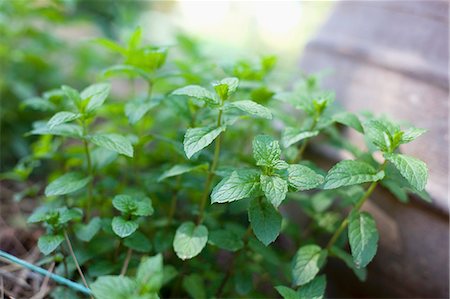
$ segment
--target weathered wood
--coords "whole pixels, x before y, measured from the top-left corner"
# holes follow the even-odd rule
[[[381,226],[381,236],[396,238],[397,242],[381,242],[377,259],[369,269],[373,273],[363,288],[373,291],[380,290],[374,293],[361,292],[362,296],[448,297],[448,188],[449,160],[448,153],[449,86],[448,77],[449,49],[449,1],[342,1],[336,5],[330,17],[306,48],[300,63],[300,68],[307,73],[329,70],[334,71],[324,79],[324,87],[335,90],[338,102],[351,111],[369,111],[379,115],[384,114],[395,119],[406,120],[415,126],[427,129],[428,133],[413,143],[402,147],[402,152],[418,157],[428,164],[430,175],[427,190],[433,198],[433,205],[442,212],[438,213],[421,205],[406,206],[389,197],[374,198],[375,208],[380,213],[374,214]],[[349,132],[349,137],[363,147],[363,141],[358,134]],[[389,222],[380,215],[390,214]]]

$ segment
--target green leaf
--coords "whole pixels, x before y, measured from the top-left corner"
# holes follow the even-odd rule
[[[310,138],[318,135],[319,131],[299,131],[298,129],[290,127],[287,127],[283,132],[281,141],[284,148],[285,147],[286,148],[302,140]]]
[[[225,78],[212,84],[213,85],[216,92],[222,100],[225,100],[229,98],[236,90],[239,84],[239,80],[238,79],[234,77],[229,77],[231,78]]]
[[[375,255],[377,250],[378,242],[379,237],[375,222],[371,215],[366,212],[353,212],[350,218],[348,232],[349,241],[354,262],[358,269],[366,266],[371,261]]]
[[[124,245],[129,248],[133,249],[134,251],[141,252],[145,253],[150,251],[152,247],[150,240],[143,234],[138,231],[137,231],[130,235],[131,236],[125,238],[124,241]]]
[[[210,104],[214,104],[218,105],[219,101],[215,95],[206,89],[200,86],[196,85],[191,85],[184,87],[176,90],[172,92],[172,95],[186,96],[195,98],[201,100],[205,101],[205,102]]]
[[[181,175],[192,171],[199,170],[207,170],[209,164],[207,163],[202,163],[204,164],[197,165],[195,166],[183,164],[173,166],[173,167],[166,171],[158,178],[158,182],[159,182],[167,178]]]
[[[244,245],[242,239],[234,233],[230,231],[226,230],[216,230],[209,233],[208,242],[210,244],[226,250],[234,252],[240,250],[243,246]]]
[[[331,249],[331,254],[342,260],[347,266],[348,267],[353,270],[354,274],[358,277],[359,280],[364,282],[366,280],[367,276],[367,272],[366,268],[357,268],[357,267],[354,262],[352,256],[343,250],[337,247],[333,246]]]
[[[38,243],[38,247],[43,254],[47,255],[54,251],[64,240],[64,236],[57,234],[59,235],[44,235],[39,238]]]
[[[63,123],[69,122],[77,119],[81,117],[81,114],[77,113],[70,112],[66,111],[56,113],[47,123],[47,126],[51,129],[55,128],[54,127]]]
[[[372,166],[364,162],[352,160],[345,160],[336,164],[328,173],[325,179],[324,189],[332,189],[344,186],[359,184],[367,182],[372,182],[381,180],[384,176],[384,171],[377,172]]]
[[[79,239],[83,241],[88,242],[95,236],[101,227],[101,221],[99,217],[95,217],[91,219],[91,221],[87,224],[83,224],[77,223],[74,230],[77,237]]]
[[[137,123],[147,112],[157,106],[160,103],[157,101],[151,101],[146,98],[137,98],[131,101],[130,101],[125,104],[125,115],[127,116],[129,123],[133,125]]]
[[[418,159],[405,155],[399,154],[385,154],[386,159],[394,164],[404,178],[415,188],[419,191],[423,191],[427,183],[428,175],[428,170],[426,164],[422,161]]]
[[[69,172],[60,177],[53,181],[46,187],[45,192],[45,196],[63,195],[75,192],[85,187],[90,181],[92,177],[86,177],[82,173],[76,172]]]
[[[193,222],[185,222],[177,229],[174,240],[173,245],[175,251],[178,257],[183,260],[190,259],[198,255],[202,251],[206,244],[208,239],[208,229],[204,225],[200,225],[196,226]]]
[[[316,276],[325,262],[327,255],[327,251],[322,249],[316,245],[305,245],[298,250],[294,258],[292,266],[292,272],[293,282],[295,286],[300,286],[305,284],[313,280]]]
[[[227,106],[236,108],[253,116],[262,118],[267,119],[272,119],[272,115],[271,110],[257,103],[250,100],[241,100],[243,101],[238,101],[229,103]]]
[[[130,141],[126,138],[120,135],[116,134],[97,134],[88,136],[88,140],[97,145],[98,146],[102,147],[127,156],[129,157],[133,157],[133,147]]]
[[[208,127],[192,128],[188,129],[185,135],[184,140],[184,150],[189,160],[193,155],[206,147],[214,141],[221,133],[225,131],[226,127],[222,126],[217,128],[215,127]]]
[[[39,126],[33,129],[29,134],[36,135],[51,135],[76,138],[81,138],[83,134],[83,131],[81,126],[73,124],[60,124],[50,128],[46,125]]]
[[[87,112],[91,112],[102,106],[107,97],[108,97],[110,90],[111,87],[109,83],[99,83],[91,85],[82,91],[80,95],[83,100],[88,100],[87,107],[86,105],[86,110]]]
[[[205,299],[207,298],[206,293],[205,286],[204,282],[202,278],[199,274],[191,274],[191,275],[184,277],[183,280],[182,285],[184,290],[189,294],[191,298],[198,299]]]
[[[120,53],[121,55],[126,56],[127,52],[127,50],[119,44],[115,42],[105,38],[97,38],[99,39],[95,39],[95,42],[114,52]]]
[[[81,99],[80,95],[78,91],[69,86],[63,85],[61,88],[63,92],[69,100],[73,102],[74,103],[76,107],[80,107]]]
[[[376,146],[383,152],[388,152],[392,150],[394,145],[392,144],[393,140],[393,136],[397,132],[398,128],[391,124],[386,121],[376,120],[371,120],[363,124],[364,128],[365,136]]]
[[[142,40],[142,29],[141,27],[137,27],[128,40],[127,47],[128,45],[128,51],[135,50],[139,48]]]
[[[352,128],[361,133],[365,133],[362,125],[359,119],[355,114],[348,112],[341,112],[336,114],[332,116],[333,121],[340,123]]]
[[[133,215],[138,216],[148,216],[153,214],[154,210],[152,206],[151,200],[147,197],[138,196],[124,195],[118,195],[114,197],[112,202],[113,206],[118,210],[124,213]]]
[[[158,254],[152,257],[146,257],[142,258],[137,271],[136,276],[136,281],[139,287],[141,293],[158,292],[162,286],[163,282],[163,260],[161,254]]]
[[[258,166],[263,166],[272,167],[280,160],[281,150],[279,146],[278,142],[271,137],[267,135],[259,135],[254,138],[253,143],[253,155],[256,161]]]
[[[309,190],[317,187],[324,182],[324,177],[306,166],[298,164],[292,164],[287,168],[288,174],[288,182],[290,187],[296,191],[300,191]]]
[[[276,208],[280,205],[285,198],[288,190],[288,182],[283,179],[277,176],[270,176],[262,174],[260,177],[261,188],[269,202]]]
[[[112,228],[115,234],[122,238],[124,238],[132,234],[136,231],[138,227],[138,223],[132,220],[126,220],[119,216],[115,216],[117,217],[114,217],[111,224],[112,224]]]
[[[276,286],[275,288],[282,297],[284,299],[299,299],[299,295],[296,290],[290,288],[285,286]]]
[[[263,198],[254,198],[251,202],[248,211],[248,215],[253,231],[258,239],[266,246],[274,241],[278,236],[281,230],[281,226],[282,218],[280,214],[274,207],[270,202]]]
[[[90,285],[93,294],[96,299],[123,299],[130,298],[135,292],[137,288],[137,283],[132,279],[128,277],[122,276],[103,276],[98,278],[95,282]]]
[[[147,72],[143,69],[135,66],[119,64],[120,65],[115,65],[104,70],[102,75],[106,78],[108,78],[119,75],[124,76],[135,78],[133,77],[141,77],[147,81],[152,79]]]
[[[400,143],[405,144],[403,143],[408,143],[413,141],[419,137],[423,134],[427,132],[427,130],[418,128],[412,128],[405,130],[402,135],[400,141]]]
[[[28,108],[35,110],[46,112],[49,111],[54,111],[57,107],[51,102],[49,100],[37,97],[33,97],[33,98],[26,99],[20,106],[21,109]]]
[[[214,188],[211,195],[211,203],[219,203],[230,202],[254,196],[257,194],[260,189],[260,175],[259,171],[251,169],[240,169],[232,172],[229,176],[221,180]]]
[[[326,287],[326,278],[324,275],[320,275],[308,283],[302,286],[298,291],[299,299],[320,299],[324,298],[324,295]]]

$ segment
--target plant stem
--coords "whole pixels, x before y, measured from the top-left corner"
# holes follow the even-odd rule
[[[176,209],[177,203],[177,199],[178,191],[180,187],[181,180],[181,176],[178,176],[176,182],[176,186],[174,191],[173,191],[170,208],[168,216],[168,225],[167,225],[169,228],[172,223]]]
[[[345,230],[349,223],[351,212],[355,211],[359,211],[362,206],[370,196],[372,194],[379,182],[380,181],[376,181],[371,183],[369,187],[363,195],[358,201],[355,205],[352,210],[342,222],[338,229],[335,232],[327,244],[326,249],[330,250],[344,230]],[[387,162],[387,159],[381,166],[379,171],[383,171],[386,166]]]
[[[309,141],[309,138],[307,138],[307,139],[303,141],[301,147],[300,147],[296,157],[293,162],[293,164],[295,164],[299,162],[302,159],[304,152],[305,151]],[[318,120],[318,118],[314,118],[314,119],[311,125],[308,130],[309,131],[310,131],[314,130],[317,124]]]
[[[129,262],[131,258],[132,254],[132,250],[130,247],[127,252],[127,254],[122,268],[121,271],[120,275],[123,276],[126,274],[128,268]]]
[[[222,295],[226,285],[234,271],[234,266],[235,268],[236,261],[240,255],[244,252],[248,243],[248,239],[252,233],[252,229],[250,224],[243,238],[244,244],[243,248],[237,252],[233,254],[232,259],[225,275],[216,293],[215,297],[220,298],[221,294]]]
[[[203,220],[206,203],[210,191],[212,180],[214,177],[214,172],[217,166],[220,154],[221,140],[221,135],[219,135],[215,141],[215,148],[213,161],[211,166],[208,172],[207,180],[206,181],[204,191],[201,199],[200,206],[200,210],[199,215],[197,220],[197,224],[200,224]],[[218,116],[217,127],[221,127],[222,110],[220,110]]]
[[[93,198],[93,184],[94,176],[92,164],[91,156],[88,143],[86,139],[83,139],[83,142],[84,148],[87,164],[87,171],[89,176],[91,176],[91,180],[88,184],[87,195],[88,195],[86,209],[86,217],[87,221],[89,221],[91,216],[91,209]],[[82,121],[83,133],[83,137],[84,137],[88,134],[86,123],[84,119]]]
[[[82,271],[80,267],[76,257],[73,250],[70,240],[68,237],[67,233],[64,229],[64,236],[70,252],[75,264],[79,274],[86,288],[90,288],[89,287]],[[93,298],[92,295],[91,298]]]

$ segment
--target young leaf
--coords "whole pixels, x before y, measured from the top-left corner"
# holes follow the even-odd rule
[[[151,201],[148,197],[139,197],[128,195],[118,195],[114,197],[112,202],[114,207],[118,210],[124,213],[133,215],[138,216],[148,216],[153,214],[153,209]]]
[[[427,132],[427,130],[418,128],[412,128],[405,130],[402,135],[400,141],[400,143],[405,144],[403,143],[408,143],[413,141],[419,137],[426,132]]]
[[[293,282],[295,286],[300,286],[305,284],[313,280],[316,276],[325,262],[327,255],[327,251],[322,249],[316,245],[305,245],[298,250],[294,258],[292,266],[292,270]]]
[[[120,65],[115,65],[104,70],[103,73],[103,77],[107,78],[115,76],[137,77],[141,77],[145,80],[147,81],[152,79],[149,75],[146,70],[143,69],[136,66],[119,64]]]
[[[278,236],[281,230],[281,224],[282,218],[279,212],[275,209],[273,205],[263,198],[254,198],[251,202],[248,211],[248,215],[253,231],[258,239],[266,246],[273,242]]]
[[[55,235],[44,235],[39,238],[38,242],[38,246],[41,252],[45,255],[47,255],[54,251],[64,240],[63,236],[59,234]]]
[[[132,220],[127,220],[122,217],[118,216],[117,216],[115,217],[114,217],[111,224],[113,230],[115,234],[122,238],[124,238],[132,234],[136,231],[138,227],[138,223]]]
[[[202,251],[206,244],[208,239],[208,231],[206,227],[202,225],[197,226],[192,222],[184,222],[177,230],[175,236],[173,244],[174,249],[177,255],[180,259],[184,260],[192,258],[196,256]]]
[[[324,189],[332,189],[344,186],[359,184],[367,182],[372,182],[377,181],[383,179],[384,175],[383,171],[378,172],[370,165],[364,162],[352,160],[345,160],[336,164],[328,173],[325,179]]]
[[[271,110],[255,102],[248,100],[241,100],[243,101],[238,101],[229,103],[227,106],[236,108],[253,116],[268,119],[272,119],[272,115]]]
[[[364,128],[365,135],[374,145],[378,147],[381,151],[386,152],[393,150],[392,137],[396,132],[397,130],[393,124],[388,124],[387,122],[383,122],[379,120],[371,120],[363,124]]]
[[[111,87],[109,83],[97,83],[99,84],[94,84],[88,87],[82,91],[80,95],[83,100],[88,100],[87,107],[86,105],[86,110],[87,112],[91,112],[102,106],[104,102],[109,94],[110,90]]]
[[[69,172],[60,177],[53,181],[46,187],[45,192],[45,196],[63,195],[71,193],[79,190],[83,188],[88,184],[92,177],[85,177],[82,173],[76,172]]]
[[[426,164],[422,161],[418,159],[408,156],[400,154],[385,154],[386,159],[394,164],[404,178],[415,188],[419,191],[423,191],[427,183],[428,175],[428,170]]]
[[[375,222],[371,215],[366,212],[353,212],[350,218],[348,230],[349,241],[354,262],[358,269],[364,267],[373,259],[377,250],[378,242],[379,237]]]
[[[192,128],[188,129],[185,135],[184,140],[184,150],[189,160],[193,155],[209,145],[223,132],[224,132],[226,128],[225,125],[217,128],[213,127],[208,127]]]
[[[299,299],[299,295],[296,290],[290,288],[285,286],[276,286],[275,288],[281,296],[284,299]]]
[[[298,164],[289,165],[288,170],[288,182],[290,187],[296,191],[300,191],[309,190],[317,187],[323,183],[324,179],[322,175],[318,174],[314,171],[308,167],[303,165]]]
[[[265,166],[272,167],[280,159],[281,151],[278,142],[271,137],[267,135],[259,135],[254,138],[253,143],[253,155],[256,161],[258,166]]]
[[[81,114],[67,111],[62,111],[57,113],[47,122],[47,126],[51,129],[58,125],[75,120],[81,117]]]
[[[101,221],[99,217],[95,217],[91,219],[91,220],[88,224],[84,224],[78,223],[75,226],[75,233],[78,239],[83,240],[81,241],[89,242],[95,235],[99,230],[101,227]]]
[[[80,107],[79,106],[81,102],[81,98],[80,95],[78,91],[68,86],[63,85],[61,88],[64,93],[69,100],[73,102],[73,105],[74,103],[76,107]]]
[[[269,202],[271,202],[274,207],[277,208],[285,198],[288,190],[288,182],[283,179],[277,176],[270,176],[262,174],[260,177],[261,188]]]
[[[209,233],[208,242],[210,244],[226,250],[234,252],[242,248],[244,244],[242,240],[234,233],[230,231],[226,230],[222,229],[224,230],[216,230]]]
[[[162,286],[163,280],[163,260],[161,254],[157,254],[156,256],[150,257],[146,257],[142,258],[137,271],[136,276],[136,281],[139,286],[139,289],[143,292],[151,293],[154,292],[158,292]]]
[[[285,147],[286,148],[302,140],[316,136],[320,133],[317,130],[313,131],[299,131],[298,129],[290,127],[287,127],[283,132],[281,141],[284,148]]]
[[[132,279],[128,277],[122,276],[103,276],[98,278],[95,282],[90,285],[92,292],[96,299],[119,299],[130,298],[135,292],[137,288],[137,283]]]
[[[354,274],[358,277],[359,280],[363,282],[366,280],[367,276],[367,271],[365,267],[359,268],[357,267],[354,262],[352,256],[345,251],[337,247],[333,246],[331,249],[331,254],[342,260],[347,266],[348,267],[353,270]]]
[[[234,77],[229,77],[231,78],[225,78],[212,84],[213,85],[216,92],[222,100],[225,100],[229,98],[236,90],[239,84],[239,80],[238,79]]]
[[[133,147],[130,141],[126,138],[120,135],[116,134],[96,134],[94,135],[88,136],[88,140],[97,145],[98,146],[111,150],[129,157],[133,157]]]
[[[127,52],[127,49],[126,49],[120,45],[108,39],[103,38],[99,38],[95,40],[95,42],[114,52],[120,53],[122,56],[126,56]]]
[[[249,197],[255,196],[260,189],[260,184],[259,179],[260,174],[259,171],[251,169],[240,169],[232,172],[230,176],[226,177],[215,186],[212,192],[211,197],[211,203],[219,203],[230,202],[238,200]]]
[[[359,119],[355,114],[348,112],[341,112],[334,115],[333,116],[333,121],[340,123],[352,128],[361,133],[365,133],[361,123]]]
[[[205,101],[207,103],[213,104],[217,104],[220,102],[219,101],[215,95],[206,89],[200,86],[194,85],[191,85],[184,87],[176,90],[172,92],[172,95],[176,95],[192,97],[201,100]]]
[[[205,170],[207,169],[209,164],[208,163],[204,163],[196,166],[186,165],[176,165],[171,168],[163,173],[158,179],[158,183],[159,182],[167,178],[176,176],[196,170]]]
[[[299,299],[320,299],[324,298],[324,295],[326,287],[326,277],[323,275],[319,275],[321,276],[318,276],[308,283],[302,286],[301,287],[298,291]]]

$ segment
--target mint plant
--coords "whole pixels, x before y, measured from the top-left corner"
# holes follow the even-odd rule
[[[361,208],[380,184],[405,203],[411,192],[426,200],[427,167],[423,161],[400,153],[400,147],[417,139],[426,130],[403,127],[385,118],[350,113],[336,106],[333,92],[321,89],[319,77],[314,75],[301,78],[291,92],[270,83],[270,76],[276,73],[274,56],[267,56],[258,61],[239,61],[233,65],[209,67],[207,57],[200,57],[192,42],[180,36],[180,41],[185,50],[181,55],[197,62],[206,73],[199,73],[179,61],[168,59],[168,49],[142,44],[142,32],[138,28],[125,45],[104,39],[96,41],[120,55],[121,62],[103,71],[98,82],[80,91],[64,85],[42,100],[53,107],[55,113],[36,123],[30,134],[41,136],[33,145],[29,160],[46,165],[48,172],[43,182],[43,192],[36,194],[43,204],[28,218],[29,223],[42,223],[45,229],[37,245],[45,257],[41,263],[57,262],[55,273],[85,284],[90,296],[101,298],[217,297],[274,297],[278,294],[285,298],[323,298],[326,293],[327,259],[336,258],[346,264],[361,281],[368,276],[366,266],[376,257],[379,235],[375,218]],[[321,158],[307,152],[309,144],[316,148],[326,146],[346,151],[353,159],[339,161],[327,171],[316,164]],[[341,133],[342,125],[363,135],[367,142],[367,149],[356,148]],[[53,298],[85,296],[73,290],[57,286],[53,292]],[[115,95],[114,82],[106,82],[117,75],[129,90]],[[300,227],[296,221],[301,216],[309,222],[307,229]],[[32,174],[31,170],[20,177],[24,181]],[[140,83],[146,84],[147,88],[134,89]],[[287,104],[291,109],[291,113],[283,112]]]

